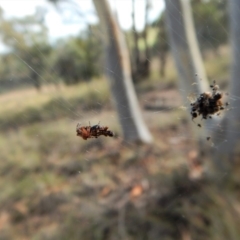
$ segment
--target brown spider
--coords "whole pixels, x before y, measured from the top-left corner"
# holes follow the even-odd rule
[[[98,124],[91,127],[89,122],[89,126],[82,126],[81,128],[79,123],[78,123],[76,128],[77,136],[79,136],[86,140],[89,138],[97,138],[102,135],[106,136],[113,137],[114,135],[112,131],[108,130],[108,127],[101,127],[98,122]]]
[[[213,85],[209,85],[212,90],[212,92],[205,92],[201,94],[200,95],[197,99],[196,101],[191,103],[191,111],[192,121],[195,117],[196,118],[201,115],[203,119],[211,118],[211,115],[213,115],[217,113],[217,115],[219,115],[221,110],[224,110],[223,104],[221,99],[222,99],[223,94],[220,92],[219,91],[219,86],[215,84],[217,83],[214,80]],[[228,104],[229,103],[226,103],[226,107]]]

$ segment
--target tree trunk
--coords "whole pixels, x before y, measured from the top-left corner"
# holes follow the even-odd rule
[[[191,8],[189,0],[165,0],[166,6],[166,21],[168,33],[170,41],[171,51],[174,59],[178,74],[179,78],[179,84],[182,95],[183,100],[183,104],[190,107],[189,101],[187,98],[189,94],[193,93],[197,96],[201,93],[209,89],[208,83],[205,71],[199,49],[195,32],[192,15]],[[198,135],[200,138],[200,143],[206,139],[206,133],[203,127]],[[207,119],[206,123],[209,121]],[[212,118],[212,122],[214,121]]]
[[[134,50],[133,59],[134,65],[133,63],[134,68],[133,69],[134,77],[136,77],[138,76],[140,61],[140,54],[138,44],[139,37],[138,33],[136,29],[135,22],[135,0],[132,0],[132,30],[134,42]]]
[[[240,84],[239,78],[240,76],[240,44],[239,46],[240,40],[240,24],[239,26],[240,20],[240,0],[229,0],[230,18],[231,35],[232,57],[232,63],[230,89],[230,96],[239,96]],[[228,132],[228,144],[229,148],[228,151],[233,153],[236,149],[236,147],[239,147],[240,141],[240,121],[239,123],[240,115],[240,109],[238,105],[239,98],[237,98],[236,101],[232,101],[231,104],[234,110],[231,113],[231,117],[229,117]]]
[[[166,0],[167,27],[170,41],[171,45],[171,49],[175,62],[180,80],[180,85],[185,92],[183,96],[186,101],[187,94],[194,90],[198,94],[202,93],[208,89],[208,84],[207,79],[199,49],[195,33],[190,3],[189,0]],[[193,86],[192,83],[197,83]]]
[[[165,73],[167,60],[167,57],[169,49],[169,45],[170,45],[168,42],[167,33],[165,25],[166,25],[166,15],[164,14],[161,18],[161,19],[158,26],[159,29],[157,30],[159,31],[158,34],[157,39],[158,37],[158,45],[157,43],[158,54],[160,62],[160,75],[163,79],[165,77]]]
[[[222,141],[224,141],[224,146],[217,149],[215,157],[216,163],[219,163],[221,170],[225,170],[232,165],[233,161],[240,155],[240,120],[240,109],[238,105],[239,100],[240,80],[239,82],[240,72],[240,24],[240,0],[230,0],[229,3],[230,26],[231,40],[231,51],[232,55],[231,72],[231,79],[230,84],[229,93],[231,97],[230,102],[230,107],[234,109],[227,113],[222,125],[225,136],[222,136]],[[216,130],[216,136],[218,133]]]
[[[143,33],[143,36],[145,48],[145,61],[144,59],[145,65],[145,70],[144,68],[145,77],[148,77],[149,76],[150,60],[150,53],[147,39],[148,37],[148,29],[149,31],[148,24],[148,16],[150,7],[150,3],[149,0],[144,0],[146,1],[145,10],[145,25]]]
[[[123,33],[121,31],[117,21],[111,11],[107,0],[93,0],[96,9],[100,20],[100,24],[102,28],[102,34],[105,38],[103,40],[106,53],[106,66],[108,76],[113,100],[115,104],[118,114],[124,137],[124,140],[129,141],[137,141],[147,143],[152,142],[152,138],[148,129],[143,120],[137,98],[134,89],[131,77],[130,59]]]

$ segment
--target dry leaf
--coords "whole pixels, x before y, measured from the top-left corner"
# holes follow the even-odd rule
[[[130,194],[132,198],[136,197],[140,197],[138,196],[142,195],[143,191],[143,189],[142,185],[138,184],[139,185],[135,185],[131,190],[131,193]]]
[[[111,193],[111,188],[107,186],[106,186],[101,190],[100,195],[100,197],[107,197],[105,196],[109,195],[110,191]]]

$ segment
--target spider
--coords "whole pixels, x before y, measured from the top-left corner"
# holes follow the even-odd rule
[[[76,127],[77,136],[79,136],[83,138],[85,140],[87,140],[89,138],[93,138],[93,136],[91,134],[91,127],[89,126],[82,126],[81,128],[79,122]]]
[[[108,127],[102,127],[99,125],[100,121],[97,125],[91,126],[89,121],[89,126],[86,126],[80,127],[80,124],[77,124],[76,128],[77,136],[79,136],[86,140],[89,138],[97,138],[102,135],[106,136],[113,137],[114,135],[112,131],[108,130]]]
[[[221,99],[222,99],[223,94],[220,92],[219,91],[219,86],[217,85],[216,84],[215,80],[212,85],[210,85],[211,90],[212,88],[212,92],[205,92],[201,94],[200,95],[197,99],[196,101],[191,103],[191,111],[192,121],[195,117],[196,118],[201,115],[203,119],[212,118],[211,115],[214,115],[216,112],[218,116],[219,115],[221,110],[224,110],[223,104]],[[228,104],[229,103],[226,103],[226,107]]]
[[[106,136],[113,137],[114,135],[112,131],[108,130],[108,127],[107,126],[103,127],[98,126],[100,127],[97,129],[97,134],[98,136],[102,135]]]
[[[101,128],[99,124],[101,123],[99,122],[98,124],[93,126],[90,128],[90,132],[93,132],[91,133],[96,132]],[[89,121],[89,125],[90,127],[90,123]]]

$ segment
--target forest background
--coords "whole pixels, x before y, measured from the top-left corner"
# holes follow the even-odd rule
[[[47,11],[43,7],[37,8],[34,15],[9,18],[2,8],[0,12],[0,34],[4,48],[0,56],[0,155],[1,159],[0,168],[0,239],[73,239],[221,239],[239,239],[240,233],[239,227],[240,221],[239,188],[240,184],[238,164],[239,159],[238,144],[239,134],[237,71],[240,51],[236,40],[240,31],[236,24],[240,9],[238,0],[207,0],[166,0],[164,7],[157,18],[150,21],[151,0],[144,0],[144,27],[139,31],[136,26],[136,16],[139,9],[138,0],[132,0],[131,30],[122,30],[118,24],[116,14],[105,0],[92,2],[96,11],[91,13],[101,20],[96,23],[89,23],[85,13],[81,9],[81,1],[59,0],[48,0],[64,19],[66,8],[71,14],[68,20],[85,24],[85,28],[75,35],[51,41],[45,19]],[[209,85],[216,81],[224,95],[223,101],[231,103],[221,115],[207,121],[199,119],[192,121],[190,111],[190,101],[204,91],[211,91]],[[100,124],[106,126],[116,134],[113,138],[106,137],[84,140],[76,136],[76,126],[79,122],[84,126]]]

